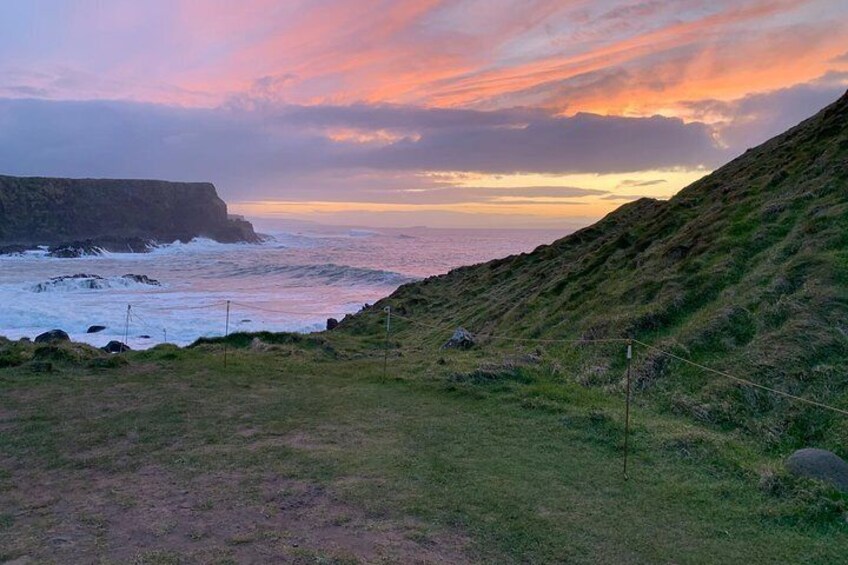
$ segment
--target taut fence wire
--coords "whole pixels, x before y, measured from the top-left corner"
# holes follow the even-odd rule
[[[482,332],[478,333],[470,332],[475,338],[522,343],[583,345],[588,344],[620,344],[625,345],[627,371],[625,409],[624,460],[624,479],[628,480],[628,466],[631,402],[631,364],[636,346],[680,362],[710,374],[722,377],[742,386],[758,389],[803,404],[844,416],[848,416],[848,410],[790,393],[693,361],[682,356],[634,338],[533,338]],[[165,308],[150,307],[145,309],[154,311],[196,310],[222,309],[225,316],[224,364],[227,365],[227,338],[229,334],[231,309],[236,308],[279,314],[308,317],[323,316],[345,316],[352,312],[301,311],[280,309],[228,300],[220,300],[213,303],[193,307]],[[389,306],[381,310],[372,309],[362,310],[358,313],[382,314],[386,316],[382,343],[383,363],[383,378],[387,376],[392,319],[404,321],[416,326],[449,334],[461,326],[436,324],[399,314]],[[125,344],[128,339],[130,323],[137,323],[152,331],[161,330],[167,339],[167,327],[154,325],[138,314],[138,307],[128,304],[126,313]]]

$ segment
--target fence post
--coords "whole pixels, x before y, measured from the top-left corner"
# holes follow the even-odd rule
[[[226,315],[225,330],[224,353],[224,366],[227,367],[228,342],[227,341],[229,328],[230,310],[230,300],[226,300]]]
[[[128,348],[128,333],[129,325],[131,314],[131,306],[129,303],[127,306],[126,320],[125,323],[125,333],[124,346]]]
[[[626,357],[627,361],[626,382],[626,395],[625,418],[624,456],[623,469],[624,480],[629,480],[627,472],[629,449],[630,413],[631,393],[631,372],[632,350],[632,338],[627,343],[627,348]]]
[[[387,375],[387,363],[388,357],[389,343],[391,324],[391,306],[386,306],[384,310],[387,314],[386,323],[386,328],[384,348],[383,380],[385,380]]]

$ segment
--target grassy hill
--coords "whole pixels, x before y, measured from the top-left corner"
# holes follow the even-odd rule
[[[398,314],[433,326],[463,326],[478,333],[536,338],[586,338],[631,337],[769,386],[841,406],[848,406],[848,185],[848,94],[819,114],[747,153],[688,187],[668,201],[642,199],[621,207],[598,223],[533,252],[465,268],[405,286],[375,306],[376,312],[390,304]],[[724,380],[674,362],[663,355],[641,349],[636,357],[636,388],[668,408],[719,426],[743,426],[771,445],[782,448],[816,442],[838,449],[848,443],[848,427],[841,418]],[[587,385],[615,388],[622,380],[623,364],[587,345],[564,363],[572,378]],[[433,345],[447,338],[444,332],[398,320],[396,325],[399,344],[412,340]],[[367,315],[347,320],[342,327],[355,334],[374,334],[380,321]],[[488,347],[504,346],[510,342],[489,339]]]

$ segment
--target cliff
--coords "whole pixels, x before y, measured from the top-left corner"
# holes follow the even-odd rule
[[[212,183],[189,183],[148,180],[76,179],[0,176],[0,246],[62,245],[84,241],[107,242],[119,247],[122,241],[141,240],[159,242],[186,241],[200,236],[226,243],[244,241],[251,242],[259,240],[249,221],[228,218],[226,203],[220,199]]]

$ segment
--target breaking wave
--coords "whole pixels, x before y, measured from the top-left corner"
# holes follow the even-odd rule
[[[161,286],[160,282],[145,275],[126,274],[121,276],[103,277],[92,274],[77,274],[54,277],[33,286],[29,289],[34,293],[53,292],[61,292],[87,290],[101,290],[122,288],[126,289],[157,286]]]
[[[330,263],[328,264],[285,265],[268,264],[239,267],[226,272],[228,277],[243,277],[285,275],[286,278],[292,280],[307,279],[312,280],[317,279],[327,284],[354,284],[359,283],[396,286],[417,280],[416,278],[392,271],[354,267]]]

